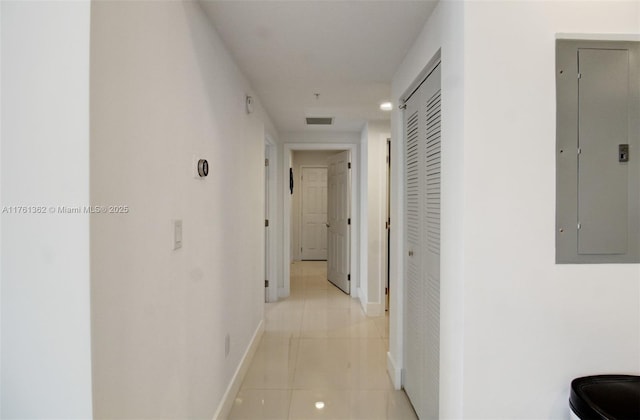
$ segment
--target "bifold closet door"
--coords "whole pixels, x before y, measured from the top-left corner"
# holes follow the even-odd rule
[[[405,246],[404,354],[403,386],[420,418],[439,418],[440,282],[440,205],[441,183],[441,134],[440,65],[438,65],[406,103],[404,112],[405,146]]]

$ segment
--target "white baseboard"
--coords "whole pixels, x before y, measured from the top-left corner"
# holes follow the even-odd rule
[[[383,304],[377,303],[366,302],[358,292],[358,298],[360,302],[361,307],[365,315],[373,317],[383,316],[385,311]]]
[[[390,352],[387,352],[387,370],[392,382],[395,390],[400,390],[402,386],[401,369],[398,368]]]
[[[361,307],[365,315],[373,317],[382,316],[384,315],[385,311],[384,303],[374,302],[367,302],[366,298],[363,294],[363,289],[357,288],[354,296],[351,297],[356,297],[359,299]]]
[[[213,418],[215,420],[226,420],[231,410],[237,394],[262,337],[264,330],[264,322],[261,320],[253,335],[250,344],[245,352],[241,361],[232,378]]]
[[[384,315],[384,308],[383,304],[379,303],[368,303],[367,302],[365,311],[368,317],[369,316],[375,317]]]

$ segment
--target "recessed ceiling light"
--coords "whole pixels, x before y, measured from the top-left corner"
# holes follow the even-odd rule
[[[314,403],[316,404],[315,405],[316,409],[320,410],[324,408],[325,407],[325,403],[322,401],[318,401]]]
[[[393,106],[391,102],[384,102],[380,104],[380,109],[384,111],[391,111],[393,108]]]

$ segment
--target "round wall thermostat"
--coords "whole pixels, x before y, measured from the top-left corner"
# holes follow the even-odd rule
[[[209,171],[209,167],[208,163],[206,159],[199,159],[197,167],[198,171],[198,175],[201,177],[205,177],[207,176]]]

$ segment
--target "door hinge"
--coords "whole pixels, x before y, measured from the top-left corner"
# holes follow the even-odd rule
[[[265,280],[265,287],[269,287],[269,280]]]
[[[581,73],[578,73],[577,75],[577,79],[581,79],[581,75],[582,77]]]
[[[348,169],[351,169],[351,162],[348,162]]]
[[[351,220],[352,219],[348,218],[347,223],[349,225],[351,225]]]
[[[388,288],[385,288],[385,295],[388,295]]]
[[[577,150],[577,154],[580,155],[582,151],[581,152],[581,148],[578,148]]]
[[[269,220],[267,219],[265,219],[265,227],[268,227],[269,225]]]
[[[267,166],[268,168],[269,164],[269,159],[267,159],[269,158],[265,159],[265,166]]]
[[[347,279],[349,281],[351,281],[351,276],[352,275],[348,274]]]

